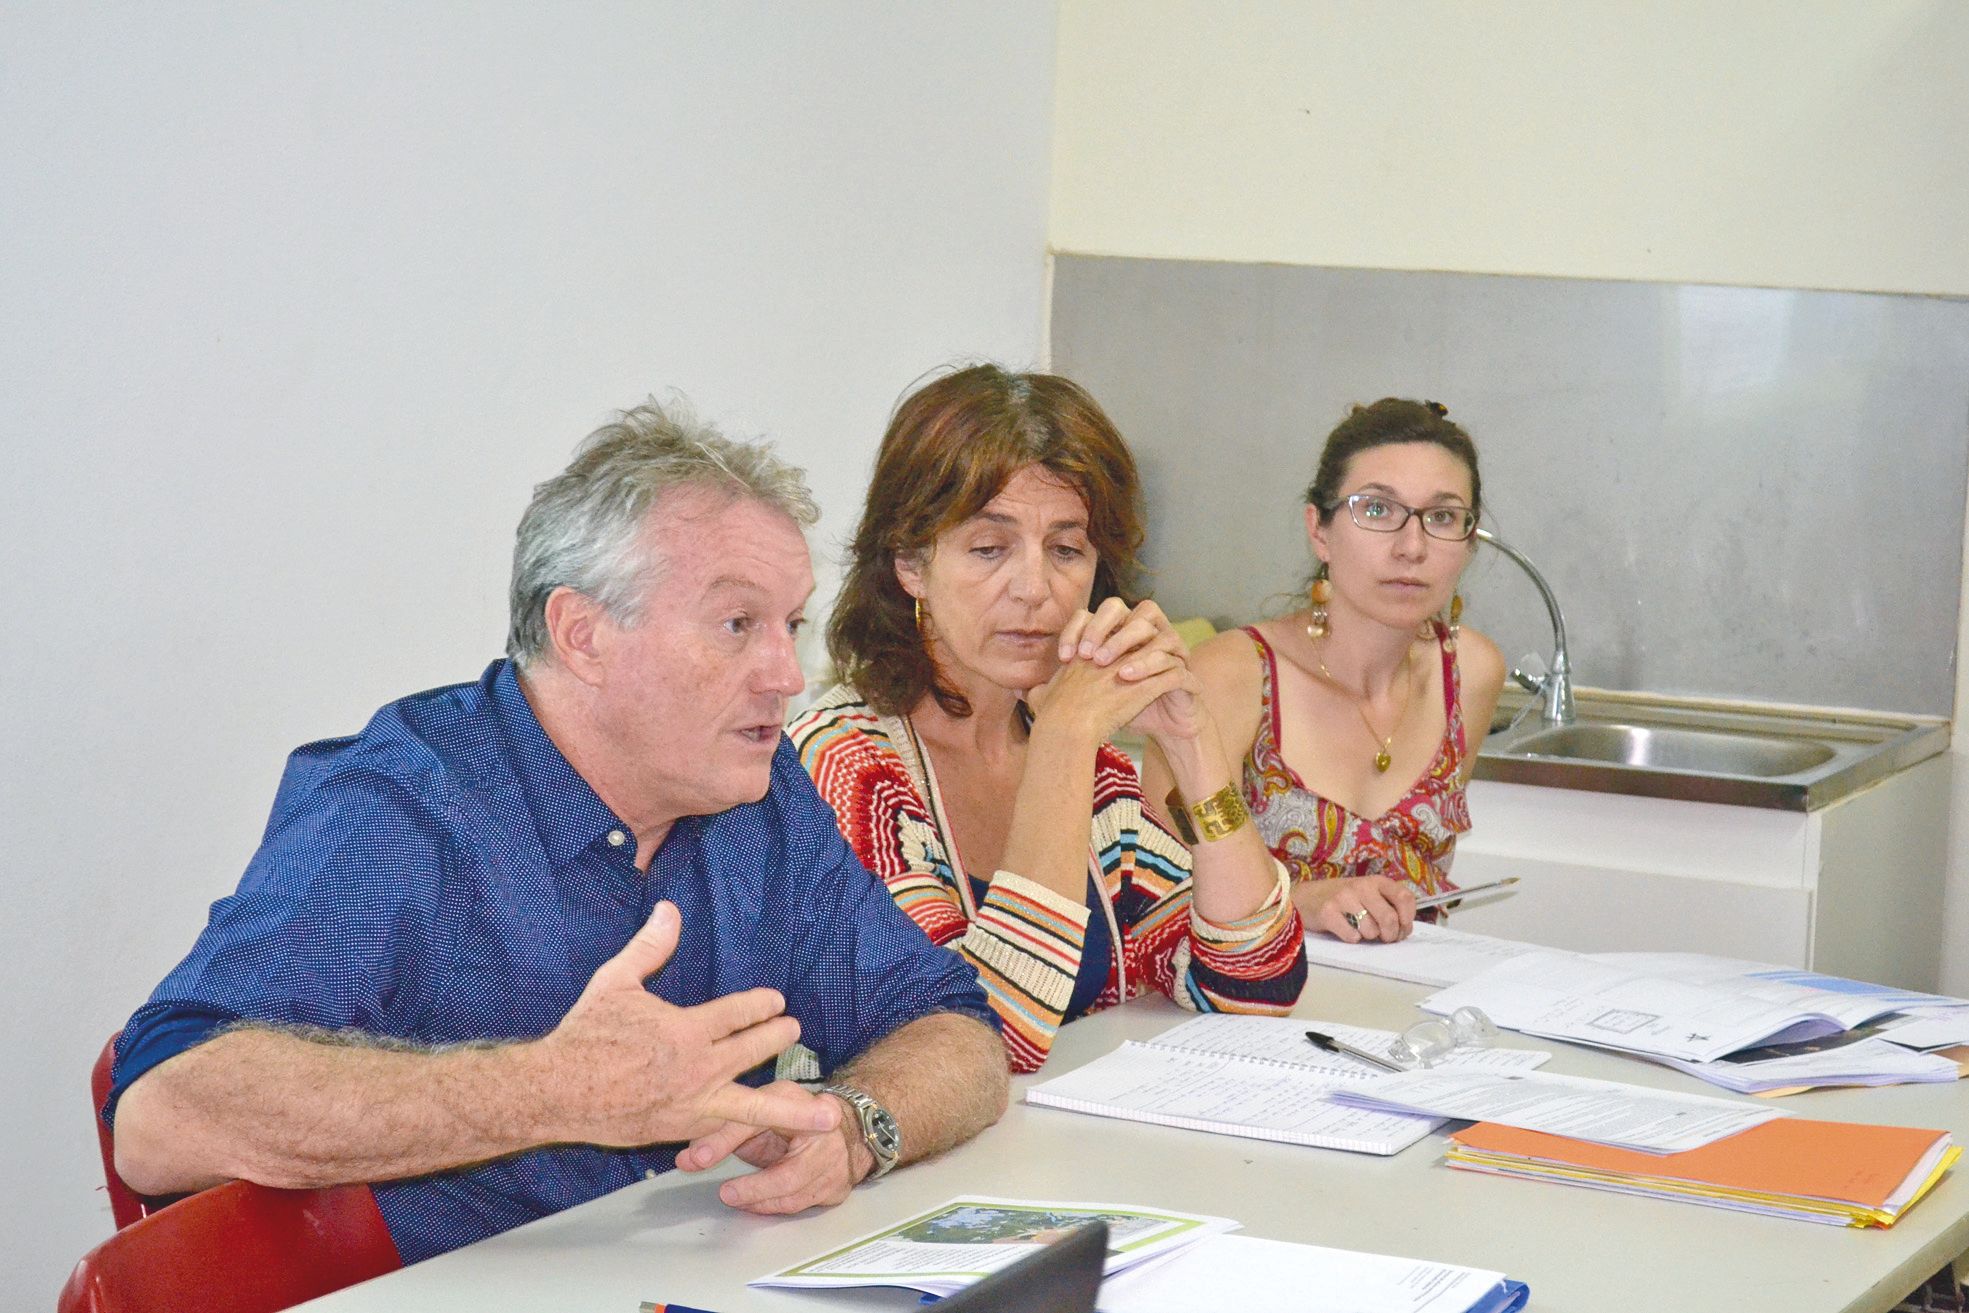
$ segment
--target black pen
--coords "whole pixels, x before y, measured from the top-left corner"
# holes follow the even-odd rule
[[[1308,1041],[1324,1051],[1345,1055],[1393,1072],[1402,1072],[1407,1069],[1390,1060],[1355,1046],[1337,1038],[1317,1031],[1309,1030],[1304,1033]]]

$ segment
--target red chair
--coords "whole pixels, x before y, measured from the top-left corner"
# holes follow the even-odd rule
[[[119,1033],[111,1036],[95,1063],[91,1076],[92,1114],[98,1133],[106,1185],[115,1226],[121,1230],[153,1211],[150,1202],[133,1191],[122,1179],[115,1169],[113,1132],[101,1115],[110,1093],[115,1046]]]
[[[280,1190],[236,1180],[188,1197],[124,1227],[82,1258],[60,1294],[57,1313],[272,1313],[402,1267],[370,1187],[358,1184],[311,1190]]]
[[[109,1092],[116,1038],[113,1034],[96,1061],[91,1078],[92,1105],[116,1232],[79,1262],[59,1297],[58,1313],[144,1313],[198,1309],[202,1313],[271,1313],[403,1266],[369,1186],[357,1184],[314,1190],[280,1190],[237,1181],[157,1206],[127,1186],[115,1169],[113,1133],[100,1114]]]

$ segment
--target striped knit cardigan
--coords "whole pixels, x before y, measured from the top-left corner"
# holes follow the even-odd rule
[[[851,689],[842,685],[796,719],[787,731],[851,847],[932,941],[960,952],[972,963],[999,1018],[1013,1071],[1030,1073],[1044,1063],[1071,997],[1090,916],[1104,914],[1010,871],[997,871],[973,919],[967,919],[952,865],[927,801],[927,782],[902,720],[879,715]],[[1283,1014],[1294,1007],[1306,978],[1303,931],[1283,874],[1266,904],[1242,921],[1219,927],[1192,911],[1188,851],[1144,808],[1138,776],[1127,756],[1105,744],[1097,757],[1091,835],[1122,942],[1091,1012],[1122,1002],[1123,962],[1130,997],[1152,986],[1190,1010]]]

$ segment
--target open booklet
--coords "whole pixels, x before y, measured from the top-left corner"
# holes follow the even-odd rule
[[[1309,1028],[1385,1057],[1398,1037],[1392,1032],[1304,1019],[1212,1014],[1186,1022],[1147,1042],[1132,1041],[1084,1066],[1031,1087],[1024,1094],[1027,1103],[1165,1126],[1386,1156],[1414,1144],[1442,1122],[1440,1117],[1385,1113],[1341,1106],[1325,1098],[1328,1092],[1374,1078],[1378,1069],[1356,1059],[1318,1049],[1305,1038]],[[1525,1071],[1543,1064],[1550,1054],[1514,1049],[1457,1050],[1444,1060],[1445,1068]]]
[[[1088,1221],[1106,1221],[1109,1239],[1104,1271],[1110,1275],[1165,1257],[1206,1237],[1236,1229],[1239,1224],[1228,1218],[1101,1203],[1034,1201],[985,1196],[959,1198],[749,1284],[761,1287],[822,1288],[897,1286],[946,1296],[1029,1254]]]
[[[1950,999],[1696,954],[1615,954],[1593,957],[1556,950],[1519,955],[1421,1001],[1424,1009],[1445,1015],[1462,1006],[1479,1006],[1501,1027],[1644,1055],[1704,1064],[1750,1046],[1802,1041],[1833,1035],[1909,1006],[1948,1006]]]
[[[959,1198],[749,1284],[758,1287],[825,1288],[897,1286],[946,1296],[1010,1264],[1087,1221],[1107,1221],[1109,1248],[1098,1305],[1104,1313],[1194,1313],[1200,1309],[1292,1309],[1308,1313],[1509,1313],[1524,1306],[1528,1288],[1498,1273],[1448,1264],[1227,1235],[1239,1225],[1230,1219],[1124,1205],[969,1196]]]

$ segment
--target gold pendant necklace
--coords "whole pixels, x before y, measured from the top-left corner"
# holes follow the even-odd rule
[[[1376,729],[1367,715],[1364,698],[1355,697],[1350,689],[1333,676],[1321,657],[1315,654],[1320,674],[1334,687],[1347,694],[1364,726],[1381,748],[1372,760],[1376,771],[1385,774],[1392,766],[1392,741],[1406,715],[1409,703],[1405,701],[1390,732],[1384,737]],[[1413,652],[1403,660],[1402,679],[1404,686],[1408,685],[1408,668]]]

